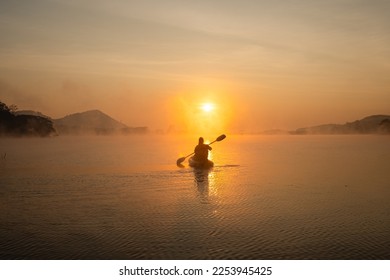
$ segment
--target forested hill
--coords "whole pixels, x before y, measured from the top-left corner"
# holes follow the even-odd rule
[[[0,101],[0,136],[39,136],[43,137],[57,134],[53,126],[53,122],[49,118],[41,116],[32,115],[16,114],[13,106],[9,107],[4,103]]]
[[[327,124],[305,128],[300,128],[292,132],[292,134],[390,134],[390,115],[373,115],[363,118],[363,119],[345,123],[346,124]]]

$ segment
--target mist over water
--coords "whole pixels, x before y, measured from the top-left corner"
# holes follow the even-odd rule
[[[191,153],[197,142],[197,137],[179,136],[156,136],[145,135],[125,137],[60,137],[40,139],[0,139],[0,158],[0,259],[388,259],[390,255],[390,191],[389,187],[390,143],[388,136],[229,136],[221,142],[214,143],[211,157],[216,165],[210,171],[179,168],[175,165],[177,158]]]

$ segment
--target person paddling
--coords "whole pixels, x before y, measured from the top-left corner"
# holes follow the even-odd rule
[[[199,162],[206,162],[208,161],[208,157],[209,149],[211,152],[212,148],[208,145],[203,143],[205,142],[204,141],[203,137],[200,137],[199,140],[198,145],[195,147],[194,152],[195,154],[193,159]]]
[[[222,134],[215,140],[208,144],[204,144],[204,140],[201,136],[199,139],[199,143],[195,148],[194,152],[186,156],[179,158],[176,162],[177,166],[181,167],[185,167],[181,163],[184,162],[186,158],[191,156],[195,155],[189,159],[189,164],[192,168],[197,166],[203,168],[209,168],[213,166],[213,162],[209,160],[208,159],[208,151],[213,149],[209,146],[215,142],[220,141],[221,141],[226,138],[226,135]]]

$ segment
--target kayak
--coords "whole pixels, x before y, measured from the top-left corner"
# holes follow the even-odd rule
[[[204,161],[197,161],[193,157],[189,158],[189,166],[194,167],[192,168],[208,169],[213,167],[214,165],[215,164],[211,161],[209,160],[202,162]]]
[[[203,162],[204,161],[197,161],[193,157],[189,158],[189,166],[193,167],[194,168],[206,169],[211,168],[215,165],[214,164],[212,161],[208,160]]]

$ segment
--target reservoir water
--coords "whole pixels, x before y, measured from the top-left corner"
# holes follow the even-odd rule
[[[0,259],[390,259],[390,138],[386,136],[229,136],[221,142],[214,143],[211,157],[216,165],[210,171],[188,168],[180,168],[175,165],[177,159],[192,152],[197,142],[197,137],[179,136],[143,136],[118,137],[63,137],[27,139],[0,139]],[[216,138],[205,139],[210,142]]]

